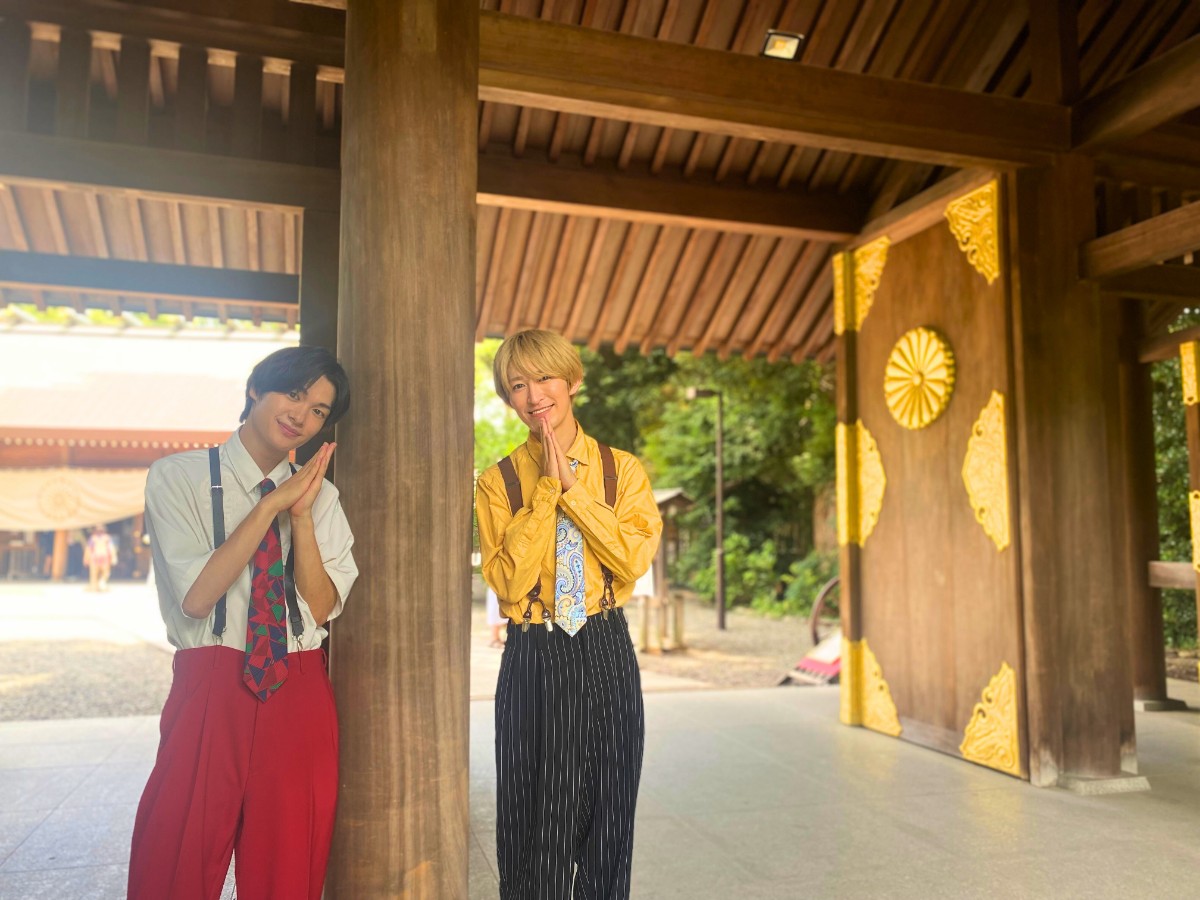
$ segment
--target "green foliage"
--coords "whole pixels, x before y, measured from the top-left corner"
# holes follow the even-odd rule
[[[793,562],[783,577],[784,592],[777,598],[757,597],[752,605],[755,610],[774,617],[789,615],[810,616],[817,596],[821,590],[838,572],[838,559],[836,553],[814,551],[804,558]],[[838,593],[835,589],[827,600],[823,615],[836,618]]]
[[[731,604],[772,601],[791,564],[807,555],[812,547],[812,513],[815,492],[834,479],[834,428],[833,379],[831,370],[813,363],[794,365],[680,354],[672,359],[659,351],[645,358],[633,351],[618,355],[606,348],[599,353],[583,352],[587,376],[575,412],[588,433],[613,445],[639,453],[656,487],[680,487],[697,504],[681,521],[690,539],[671,576],[711,600],[715,591],[715,439],[717,403],[715,398],[686,399],[689,386],[717,390],[723,393],[726,562],[727,601]]]
[[[641,453],[646,434],[656,429],[661,422],[662,394],[664,385],[678,369],[677,364],[660,349],[645,357],[633,349],[619,356],[607,345],[597,353],[581,347],[581,354],[585,369],[584,385],[575,402],[575,415],[587,434],[602,442],[636,454]]]
[[[475,385],[474,418],[474,464],[477,472],[481,472],[501,459],[527,438],[528,430],[513,411],[496,395],[492,373],[492,363],[501,341],[494,339],[489,339],[475,345],[474,371]]]
[[[780,581],[776,571],[776,550],[774,542],[769,540],[756,547],[752,546],[749,538],[739,532],[727,535],[725,542],[726,598],[727,606],[752,603],[756,598],[773,596]],[[706,564],[696,566],[691,578],[691,587],[705,597],[716,597],[716,563],[714,550]]]
[[[1179,361],[1177,357],[1152,365],[1154,420],[1159,516],[1160,558],[1169,561],[1191,561],[1192,553],[1188,506],[1189,462]],[[1192,591],[1164,590],[1163,596],[1164,635],[1169,647],[1195,647],[1197,640],[1197,620],[1196,595]],[[1177,321],[1176,328],[1200,324],[1200,311],[1188,310]]]

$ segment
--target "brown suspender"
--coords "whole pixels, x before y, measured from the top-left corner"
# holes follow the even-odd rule
[[[498,464],[503,477],[511,513],[515,516],[523,507],[523,499],[522,488],[511,455],[500,460]],[[605,501],[608,506],[615,508],[617,484],[617,476],[614,456],[610,447],[597,441],[602,460]]]
[[[511,512],[515,516],[524,506],[520,480],[510,454],[500,460],[498,465],[503,478]],[[608,506],[615,508],[618,481],[614,456],[611,448],[602,443],[596,442],[602,461],[605,502]],[[527,606],[523,617],[522,630],[527,630],[532,617],[532,607],[535,602],[541,605],[543,617],[547,630],[552,629],[553,612],[547,608],[540,596],[541,585],[540,578],[529,592]],[[609,611],[615,607],[615,596],[612,585],[614,575],[609,568],[601,563],[604,585],[601,600],[603,615],[607,619]]]

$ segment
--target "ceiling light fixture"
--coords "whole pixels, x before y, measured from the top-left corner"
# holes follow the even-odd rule
[[[805,37],[801,34],[768,29],[760,55],[766,57],[787,60],[797,60]]]

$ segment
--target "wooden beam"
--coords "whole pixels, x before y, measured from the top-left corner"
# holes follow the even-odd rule
[[[317,66],[343,68],[345,15],[327,10],[311,10],[279,3],[214,3],[209,0],[157,0],[152,5],[138,0],[0,0],[0,17],[65,25],[96,32],[130,36],[272,58],[308,62]],[[236,15],[226,14],[235,9]]]
[[[1150,300],[1179,300],[1200,302],[1200,267],[1164,264],[1151,266],[1099,281],[1101,292],[1116,296]]]
[[[1187,342],[1200,340],[1200,326],[1193,326],[1169,333],[1145,338],[1138,343],[1137,350],[1138,362],[1145,364],[1159,362],[1177,357],[1179,353],[1179,347]]]
[[[1080,262],[1082,277],[1089,279],[1100,279],[1129,272],[1182,255],[1200,247],[1200,202],[1193,203],[1135,224],[1108,235],[1088,241],[1081,248]]]
[[[1089,149],[1131,138],[1149,131],[1200,105],[1200,36],[1195,36],[1129,74],[1098,94],[1080,103],[1073,112],[1076,141],[1079,147]]]
[[[1031,98],[1050,103],[1072,103],[1079,89],[1078,42],[1078,0],[1033,0],[1029,4],[1029,43],[1032,74],[1030,93]]]
[[[0,130],[0,179],[8,183],[33,181],[127,190],[150,196],[180,195],[255,206],[320,209],[334,211],[340,208],[340,176],[336,170],[257,160],[233,158],[173,149],[138,147]]]
[[[783,66],[772,60],[484,11],[480,18],[480,99],[661,126],[960,166],[1040,162],[1069,147],[1068,113],[1066,108],[798,64]]]
[[[856,235],[861,227],[866,204],[860,196],[825,193],[785,192],[690,182],[681,177],[651,176],[647,167],[620,172],[614,164],[601,162],[585,168],[580,160],[563,159],[555,165],[502,157],[490,153],[479,156],[478,202],[483,205],[579,216],[590,216],[659,225],[709,228],[723,231],[838,242]]]
[[[1189,190],[1200,190],[1200,127],[1174,124],[1111,146],[1100,148],[1096,155],[1098,175],[1124,182]]]
[[[106,296],[130,296],[208,301],[216,300],[248,303],[297,304],[299,282],[297,276],[291,275],[108,259],[0,250],[0,287],[32,290],[79,291]]]
[[[847,245],[850,249],[864,245],[884,235],[895,243],[919,233],[944,219],[946,205],[952,200],[986,184],[998,176],[994,171],[972,169],[956,172],[887,212],[865,224],[858,235]]]
[[[1195,591],[1197,587],[1196,572],[1190,563],[1182,562],[1150,561],[1148,565],[1148,577],[1150,586],[1154,588],[1167,589],[1178,589]]]

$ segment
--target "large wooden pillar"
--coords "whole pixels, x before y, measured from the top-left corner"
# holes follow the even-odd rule
[[[320,346],[337,353],[337,328],[340,248],[340,217],[338,212],[314,209],[305,209],[301,224],[302,229],[299,298],[300,343],[304,346]],[[301,463],[306,462],[328,435],[319,435],[299,450],[297,458]],[[328,475],[332,478],[340,455],[335,453]],[[354,393],[352,388],[352,406]]]
[[[1119,439],[1121,452],[1117,483],[1126,515],[1113,517],[1118,544],[1117,552],[1125,557],[1124,580],[1121,587],[1127,599],[1129,619],[1129,643],[1134,699],[1140,708],[1150,711],[1187,708],[1181,701],[1171,701],[1167,694],[1161,592],[1149,583],[1149,562],[1159,558],[1158,515],[1153,413],[1153,388],[1149,366],[1138,361],[1137,345],[1143,334],[1143,305],[1136,301],[1120,301],[1105,297],[1103,303],[1121,303],[1121,321],[1119,377]]]
[[[356,537],[355,554],[362,574],[333,637],[334,685],[341,721],[341,794],[327,890],[330,897],[452,898],[466,896],[469,834],[468,779],[468,700],[477,84],[479,5],[471,0],[349,0],[347,16],[342,168],[341,267],[338,349],[353,382],[353,409],[339,430],[339,488]]]
[[[1120,457],[1110,419],[1117,389],[1116,306],[1099,303],[1096,288],[1078,278],[1078,247],[1095,232],[1093,164],[1083,157],[1063,156],[1052,166],[1018,171],[1009,177],[1013,288],[1014,363],[1019,469],[1018,511],[1021,536],[1030,776],[1035,785],[1078,784],[1080,779],[1122,777],[1136,766],[1124,583],[1124,557],[1115,551],[1112,517],[1124,515],[1109,467]]]

